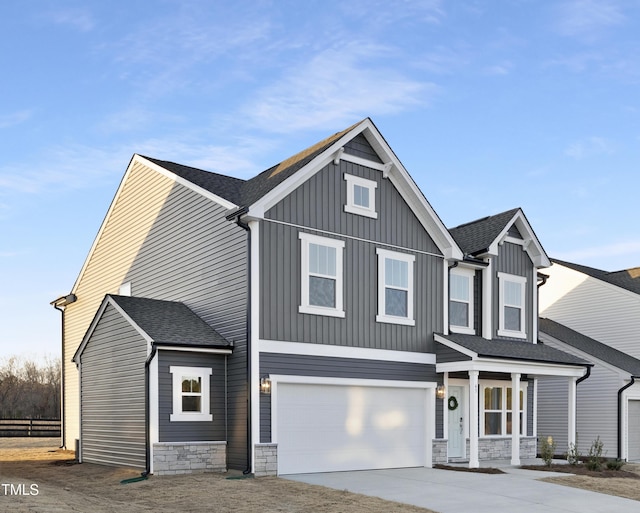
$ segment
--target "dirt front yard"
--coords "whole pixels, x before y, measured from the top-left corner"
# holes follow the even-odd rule
[[[368,513],[375,511],[394,513],[429,513],[429,510],[357,494],[275,478],[238,479],[241,475],[200,474],[184,476],[151,477],[144,481],[122,484],[122,480],[141,476],[139,471],[84,463],[75,465],[72,452],[57,450],[58,439],[0,439],[0,511],[23,512],[88,512],[92,513],[145,512],[222,512],[245,513],[266,512]]]

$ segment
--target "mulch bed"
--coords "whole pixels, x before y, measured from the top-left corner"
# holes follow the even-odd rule
[[[445,470],[450,470],[454,471],[467,472],[489,474],[502,474],[506,473],[497,468],[471,468],[459,466],[452,466],[446,465],[438,464],[433,466],[433,468]]]
[[[640,479],[640,475],[636,473],[623,470],[612,470],[605,468],[600,471],[592,471],[587,469],[585,465],[553,464],[551,466],[543,465],[524,465],[519,468],[531,470],[557,472],[585,476],[601,478],[623,478]]]

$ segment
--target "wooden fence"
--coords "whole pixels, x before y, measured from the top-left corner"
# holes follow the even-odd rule
[[[0,437],[57,437],[61,436],[61,423],[60,419],[0,419]]]

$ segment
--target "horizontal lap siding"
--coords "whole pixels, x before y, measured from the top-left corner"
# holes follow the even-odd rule
[[[71,450],[74,446],[74,440],[79,438],[79,403],[78,376],[75,364],[71,360],[90,324],[106,293],[117,293],[140,248],[172,189],[174,185],[173,181],[139,164],[135,164],[113,206],[111,215],[105,221],[100,238],[96,240],[95,246],[81,279],[74,291],[78,300],[65,308],[63,368],[64,376],[64,421],[65,439],[63,443]],[[87,249],[92,242],[87,240]]]
[[[169,351],[159,350],[158,355],[159,428],[159,442],[215,441],[226,441],[226,428],[225,365],[225,356],[200,353]],[[170,366],[203,367],[213,369],[210,378],[210,412],[213,416],[212,422],[170,422],[170,416],[173,411],[173,376],[170,372]]]
[[[326,357],[321,357],[287,354],[260,353],[260,375],[267,375],[278,374],[302,376],[389,380],[431,382],[436,382],[435,366],[426,364]],[[260,422],[261,442],[266,443],[271,441],[271,395],[261,394],[260,407]]]
[[[229,468],[247,468],[246,423],[247,416],[246,391],[247,232],[225,219],[227,210],[180,184],[174,185],[129,270],[124,281],[132,281],[132,295],[183,302],[234,345],[233,353],[228,359],[228,390],[229,396],[228,421],[230,425],[227,451]]]
[[[145,376],[146,342],[113,307],[108,305],[82,355],[81,389],[82,421],[82,459],[86,462],[146,468],[145,402]]]

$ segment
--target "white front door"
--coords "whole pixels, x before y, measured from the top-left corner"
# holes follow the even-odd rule
[[[465,417],[464,412],[464,388],[461,386],[449,386],[448,398],[445,402],[445,407],[448,413],[448,458],[463,458],[466,456],[465,431],[464,421]]]

